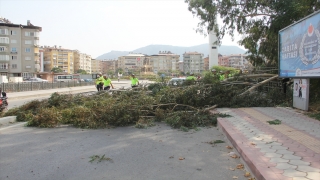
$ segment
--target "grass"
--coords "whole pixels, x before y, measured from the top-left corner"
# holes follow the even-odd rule
[[[271,125],[277,125],[281,124],[281,121],[277,119],[272,121],[266,121]]]

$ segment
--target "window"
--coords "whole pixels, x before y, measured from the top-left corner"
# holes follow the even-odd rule
[[[8,63],[0,63],[0,69],[8,69]]]
[[[11,31],[11,35],[16,35],[16,31]]]
[[[17,64],[12,64],[11,68],[13,69],[17,69]]]
[[[2,46],[0,46],[0,52],[4,52],[6,49],[6,47]]]
[[[25,57],[25,60],[31,60],[31,57],[27,57],[29,56]]]
[[[12,61],[13,60],[17,60],[17,56],[11,56]]]
[[[31,49],[29,48],[25,48],[25,52],[31,52]]]
[[[0,29],[0,34],[3,35],[8,35],[8,30],[6,29]]]
[[[9,55],[0,55],[0,60],[7,60],[8,62],[9,58]]]
[[[17,52],[17,48],[16,47],[12,47],[11,50],[11,52]]]
[[[17,43],[17,40],[11,39],[11,43],[13,44]]]
[[[9,44],[9,38],[7,37],[0,37],[0,43]]]
[[[32,41],[30,40],[25,40],[25,44],[32,44]]]
[[[25,32],[25,36],[34,36],[35,33],[33,32]]]

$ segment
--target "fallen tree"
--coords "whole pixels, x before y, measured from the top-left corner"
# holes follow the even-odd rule
[[[49,99],[40,101],[36,100],[26,104],[18,108],[12,109],[5,113],[4,116],[16,115],[18,121],[28,121],[27,126],[46,127],[55,127],[61,124],[71,124],[76,127],[85,128],[101,128],[123,126],[134,125],[141,127],[152,125],[154,121],[163,121],[175,128],[184,128],[182,129],[195,128],[201,126],[214,126],[217,122],[217,117],[226,115],[220,114],[211,115],[210,111],[217,107],[239,107],[274,106],[285,103],[289,101],[288,96],[280,96],[278,92],[270,92],[267,94],[259,92],[253,94],[247,93],[241,96],[237,96],[248,86],[244,85],[225,86],[221,83],[213,84],[200,84],[177,87],[171,87],[164,84],[153,84],[146,88],[112,91],[112,95],[105,92],[100,92],[90,96],[53,93]]]

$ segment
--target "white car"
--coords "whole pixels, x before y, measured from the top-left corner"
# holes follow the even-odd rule
[[[174,85],[175,86],[183,84],[183,82],[187,79],[185,78],[172,78],[172,79],[168,81],[168,85]]]

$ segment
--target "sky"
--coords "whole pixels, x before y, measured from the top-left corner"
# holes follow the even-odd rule
[[[52,46],[56,45],[69,49],[76,49],[82,52],[90,55],[94,58],[110,51],[132,51],[139,48],[154,44],[181,46],[188,47],[208,43],[209,39],[195,31],[199,21],[188,9],[188,4],[181,0],[0,0],[0,16],[10,20],[12,23],[26,25],[28,19],[33,25],[42,27],[42,31],[40,34],[40,45]],[[233,41],[227,36],[222,41],[222,45],[237,45],[238,38]]]

